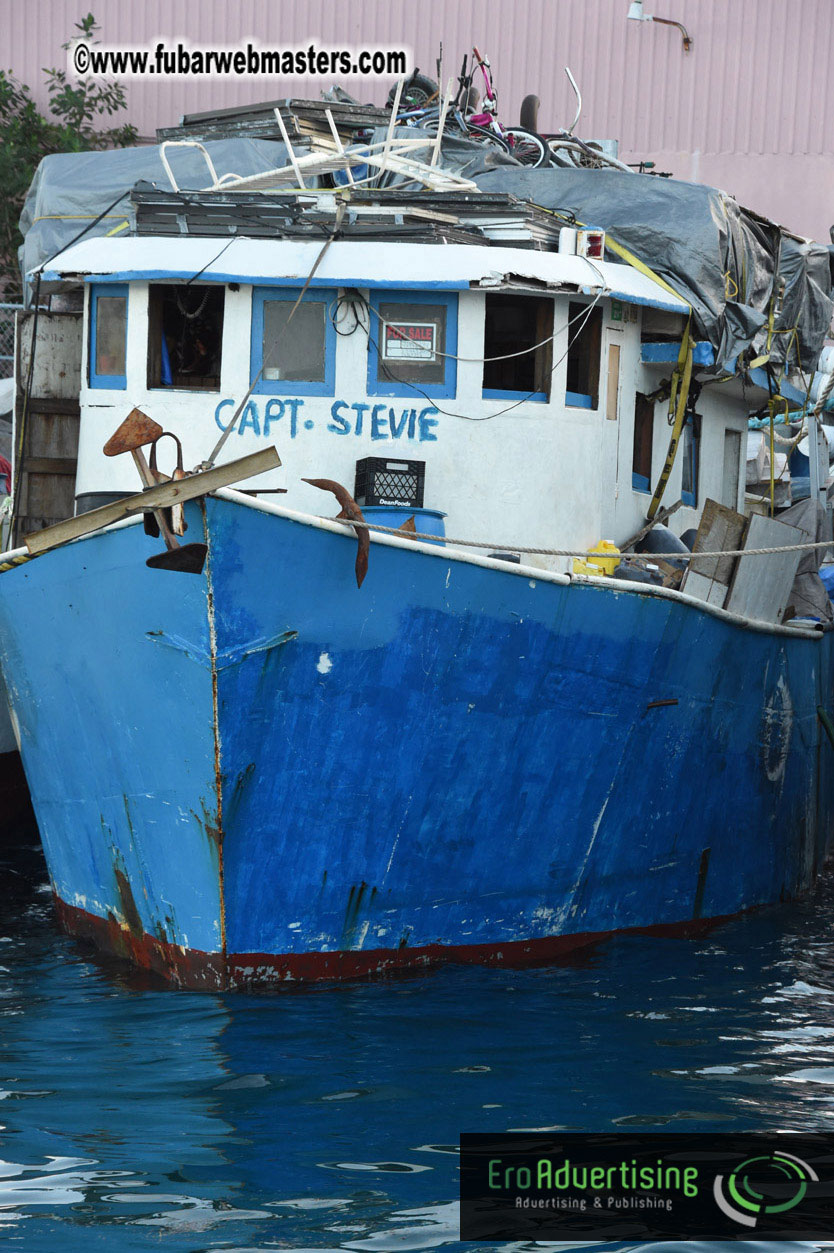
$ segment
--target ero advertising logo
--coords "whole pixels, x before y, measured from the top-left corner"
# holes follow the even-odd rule
[[[827,1240],[834,1229],[834,1135],[654,1134],[650,1135],[509,1133],[502,1135],[470,1134],[461,1135],[461,1240],[557,1241],[570,1237],[588,1240],[748,1240],[753,1230],[757,1240]]]
[[[783,1214],[799,1205],[808,1193],[809,1183],[819,1183],[819,1177],[812,1167],[800,1158],[779,1150],[766,1155],[751,1157],[740,1164],[728,1175],[716,1174],[713,1191],[714,1198],[721,1211],[735,1222],[754,1229],[766,1216]]]

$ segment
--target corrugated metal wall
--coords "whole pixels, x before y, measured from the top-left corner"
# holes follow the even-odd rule
[[[834,4],[827,0],[645,0],[646,11],[684,22],[695,43],[685,54],[680,33],[672,27],[626,20],[630,0],[505,0],[502,5],[464,0],[261,0],[151,0],[129,6],[122,0],[100,0],[93,4],[105,45],[142,46],[179,39],[210,46],[235,45],[249,37],[280,49],[298,44],[410,47],[418,64],[433,75],[441,38],[446,76],[457,72],[463,53],[475,42],[490,55],[505,120],[517,121],[520,99],[533,90],[541,97],[540,128],[557,129],[573,118],[573,98],[562,67],[569,63],[584,95],[581,135],[619,138],[624,159],[650,158],[677,176],[713,182],[798,231],[826,239],[834,211],[834,75],[830,71],[834,49]],[[129,82],[130,118],[146,136],[187,112],[288,95],[316,95],[330,80],[276,78],[197,80],[148,78]],[[62,0],[0,0],[0,68],[10,68],[43,98],[41,66],[62,64],[61,46],[85,7]],[[383,101],[389,81],[352,79],[344,84],[362,99]]]

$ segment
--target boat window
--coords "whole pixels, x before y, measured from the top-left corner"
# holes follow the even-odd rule
[[[700,438],[701,417],[697,414],[691,414],[687,418],[683,429],[681,443],[682,470],[681,489],[681,500],[686,505],[696,507],[698,502]]]
[[[97,285],[92,289],[90,307],[89,362],[89,381],[92,388],[126,389],[126,361],[128,290],[127,284]]]
[[[338,294],[335,290],[318,290],[306,293],[293,314],[299,293],[297,289],[254,288],[253,294],[250,378],[255,379],[262,372],[253,390],[263,393],[307,395],[333,395],[335,390],[335,369],[336,335],[332,317]]]
[[[649,492],[652,469],[652,458],[654,406],[644,394],[637,392],[635,398],[634,430],[633,441],[632,487],[636,490]]]
[[[598,408],[601,343],[602,311],[599,307],[590,307],[577,302],[570,302],[569,307],[569,347],[567,361],[566,405],[594,410]]]
[[[373,293],[370,304],[368,394],[416,397],[452,397],[456,391],[457,297],[453,295],[404,293]]]
[[[148,388],[171,387],[186,390],[219,390],[220,382],[225,290],[222,286],[177,284],[150,284],[149,294]]]
[[[520,397],[538,402],[549,400],[552,366],[553,298],[497,294],[487,294],[486,299],[484,345],[483,392],[484,398],[515,399]]]

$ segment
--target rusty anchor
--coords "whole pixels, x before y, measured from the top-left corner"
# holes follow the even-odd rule
[[[347,490],[339,483],[329,479],[303,479],[303,481],[322,490],[329,491],[335,496],[342,509],[336,517],[364,524],[365,520],[360,508]],[[355,565],[357,587],[361,587],[368,569],[369,541],[369,533],[366,525],[355,527],[358,543],[358,547]]]
[[[154,487],[167,479],[157,470],[156,443],[165,433],[161,426],[135,407],[103,447],[105,456],[114,456],[130,451],[145,489]],[[180,523],[169,510],[157,509],[146,513],[146,532],[152,535],[161,534],[166,546],[166,551],[148,558],[145,564],[152,568],[194,573],[202,573],[208,548],[204,543],[179,544],[175,532]],[[173,478],[183,478],[181,448],[178,441],[178,461]],[[153,445],[150,466],[142,450],[148,444]],[[182,519],[180,534],[185,530],[184,517]]]
[[[170,481],[181,481],[184,477],[182,443],[174,433],[164,431],[152,442],[149,464],[150,472],[155,483]],[[177,450],[177,459],[173,474],[169,477],[159,472],[157,462],[157,450],[160,440],[166,437],[174,439]],[[164,509],[164,515],[170,529],[176,536],[182,536],[187,528],[183,505],[179,503]],[[146,515],[150,518],[154,515]]]

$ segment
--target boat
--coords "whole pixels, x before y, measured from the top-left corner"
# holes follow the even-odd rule
[[[806,891],[830,855],[834,798],[834,712],[831,622],[798,611],[792,597],[800,561],[831,535],[823,466],[810,460],[818,533],[760,511],[744,516],[749,410],[806,403],[790,348],[756,358],[698,338],[692,300],[598,227],[501,190],[214,189],[203,195],[136,188],[134,230],[72,243],[37,270],[41,294],[83,292],[77,515],[30,534],[0,561],[0,659],[60,921],[67,930],[185,987],[220,988],[360,977],[448,962],[539,964],[616,932],[680,933]],[[695,557],[678,537],[696,529]]]

